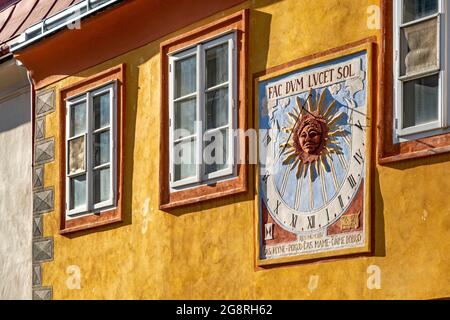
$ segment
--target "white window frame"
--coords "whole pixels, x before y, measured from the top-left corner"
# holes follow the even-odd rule
[[[93,88],[88,91],[66,99],[66,130],[65,147],[66,161],[65,165],[66,171],[66,219],[70,220],[87,214],[98,213],[105,210],[114,208],[116,206],[117,192],[117,109],[117,81],[112,81]],[[69,174],[69,141],[81,136],[85,136],[85,171],[73,174]],[[110,199],[94,205],[94,170],[103,168],[101,167],[110,167]],[[94,130],[94,122],[93,99],[97,96],[105,93],[110,92],[110,125]],[[110,162],[101,165],[94,168],[94,152],[93,147],[94,139],[94,134],[110,129]],[[70,209],[70,196],[71,192],[70,183],[70,178],[82,175],[86,175],[86,206]],[[70,124],[72,105],[76,104],[83,101],[86,101],[86,132],[77,136],[70,137]]]
[[[438,13],[409,22],[403,24],[403,0],[393,1],[394,9],[393,29],[394,39],[394,113],[393,129],[395,133],[393,136],[395,143],[414,140],[446,132],[450,122],[449,115],[449,105],[447,97],[447,93],[449,85],[447,67],[448,69],[449,52],[448,47],[450,42],[446,40],[449,24],[447,12],[448,1],[438,0]],[[438,67],[437,69],[405,76],[401,76],[401,53],[400,49],[401,43],[401,28],[437,18],[438,40],[437,48],[438,54]],[[439,74],[438,116],[438,119],[435,121],[406,128],[403,128],[403,83],[409,81]]]
[[[195,187],[200,185],[216,183],[216,182],[232,178],[236,175],[236,151],[237,145],[234,133],[237,123],[237,68],[236,31],[232,31],[203,41],[169,54],[169,129],[169,176],[170,186],[172,191]],[[196,71],[197,91],[187,96],[178,99],[185,99],[196,96],[196,113],[197,117],[195,134],[177,140],[177,142],[196,138],[196,175],[182,180],[175,181],[173,154],[175,145],[174,136],[175,127],[174,123],[174,86],[175,78],[174,66],[176,61],[181,60],[196,55]],[[230,167],[208,174],[205,173],[205,165],[203,162],[204,138],[208,133],[209,135],[228,127],[228,132],[229,150],[227,161]],[[206,90],[205,63],[205,51],[228,42],[228,70],[229,78],[227,82]],[[228,124],[224,126],[212,129],[206,131],[205,107],[206,95],[207,92],[223,86],[229,86],[228,107]]]

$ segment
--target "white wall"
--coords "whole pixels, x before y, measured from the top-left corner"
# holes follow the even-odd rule
[[[32,191],[31,183],[32,177],[32,134],[30,96],[30,92],[27,86],[25,71],[14,64],[0,64],[0,299],[31,299],[32,291]]]

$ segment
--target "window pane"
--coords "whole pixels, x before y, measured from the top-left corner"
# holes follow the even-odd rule
[[[70,136],[72,137],[80,134],[85,133],[86,127],[86,104],[83,100],[83,102],[78,103],[71,106],[70,121]]]
[[[220,127],[228,124],[228,108],[229,110],[228,102],[228,98],[229,92],[228,87],[226,87],[207,93],[206,98],[206,129],[208,130],[214,128]]]
[[[217,85],[228,81],[228,43],[212,48],[206,51],[206,78],[207,88],[213,87]]]
[[[174,139],[177,139],[194,134],[196,131],[195,123],[196,119],[196,97],[191,99],[185,100],[175,103],[175,111],[174,109],[175,117],[175,128]]]
[[[111,186],[110,175],[110,168],[102,168],[104,169],[95,170],[94,173],[94,203],[100,203],[106,201],[110,199],[110,190]]]
[[[95,129],[97,129],[108,126],[110,122],[110,93],[109,92],[93,97],[94,119]]]
[[[438,39],[437,18],[405,28],[402,28],[401,37],[401,74],[404,75],[416,74],[420,72],[424,72],[438,68]]]
[[[175,99],[196,92],[196,55],[185,59],[179,60],[175,62]]]
[[[85,171],[85,136],[82,136],[69,141],[68,146],[69,150],[68,173],[73,174]]]
[[[410,127],[438,120],[438,110],[439,102],[438,104],[439,88],[439,75],[436,75],[410,81],[404,83],[403,99],[403,128]]]
[[[86,176],[85,175],[72,178],[70,180],[70,202],[69,206],[71,211],[72,210],[77,208],[84,207],[86,204]]]
[[[177,181],[188,178],[196,176],[196,142],[193,138],[179,143],[175,143],[173,156],[174,168],[174,180]]]
[[[403,22],[405,23],[422,18],[427,16],[432,15],[438,12],[438,0],[403,0]]]
[[[208,174],[221,170],[225,169],[229,167],[228,155],[229,149],[228,133],[229,133],[228,129],[223,129],[214,133],[205,135],[205,140],[206,140],[204,152],[204,158],[206,166],[206,174]]]
[[[110,131],[108,130],[94,135],[94,154],[95,164],[93,165],[98,166],[107,163],[110,161]]]

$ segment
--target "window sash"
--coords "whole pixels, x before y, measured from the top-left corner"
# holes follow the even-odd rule
[[[236,146],[232,129],[236,128],[236,114],[237,80],[237,57],[235,48],[236,38],[236,33],[234,32],[219,37],[207,42],[200,43],[184,51],[180,51],[169,56],[169,111],[170,131],[169,136],[170,146],[169,157],[170,161],[169,165],[170,183],[171,188],[183,187],[191,185],[196,185],[234,174],[235,170],[234,162]],[[174,153],[175,143],[184,140],[188,140],[194,136],[191,135],[174,140],[175,122],[175,102],[194,97],[196,97],[196,122],[195,126],[196,130],[195,137],[197,143],[195,152],[196,158],[196,168],[195,175],[181,180],[175,180],[175,172]],[[228,128],[228,137],[227,168],[207,174],[206,171],[206,165],[203,160],[203,155],[205,143],[204,138],[206,133],[219,130],[221,128]],[[205,55],[206,51],[224,44],[228,44],[228,80],[210,88],[207,88],[206,81],[206,66]],[[206,94],[224,87],[228,87],[228,122],[223,127],[206,130]],[[190,94],[182,97],[174,98],[175,84],[175,62],[194,55],[196,56],[196,79],[197,83],[196,92]]]
[[[197,142],[197,146],[199,145],[199,136],[201,133],[201,129],[198,121],[200,109],[200,105],[199,100],[201,95],[199,93],[200,83],[199,76],[200,78],[199,63],[199,51],[198,47],[194,47],[175,56],[170,56],[169,59],[170,88],[169,92],[170,106],[170,168],[171,183],[175,178],[175,165],[173,160],[175,144],[180,142],[193,140]],[[196,91],[186,95],[179,97],[175,100],[175,66],[176,62],[194,56],[196,57]],[[175,123],[175,102],[183,101],[194,97],[196,98],[196,104],[195,108],[196,116],[196,120],[194,125],[195,129],[195,134],[185,136],[180,138],[174,139]],[[200,180],[199,166],[197,164],[194,176],[179,180],[172,183],[177,186],[195,183]],[[193,150],[197,163],[198,161],[198,147],[197,148],[197,150]]]
[[[398,79],[402,81],[407,81],[421,77],[424,77],[433,73],[435,73],[441,70],[441,41],[443,40],[441,36],[441,13],[439,13],[432,15],[403,24],[399,25],[397,34],[398,40],[397,48],[398,52],[397,66],[397,71]],[[436,33],[437,31],[437,41],[436,45],[437,49],[437,60],[435,68],[431,68],[427,70],[422,71],[418,71],[407,75],[402,75],[402,59],[401,44],[402,32],[405,28],[414,26],[429,21],[437,19]]]
[[[116,80],[74,97],[68,98],[66,104],[67,109],[66,114],[66,212],[66,219],[77,218],[78,216],[114,206],[116,197],[117,182],[116,179],[116,155],[117,127],[116,123],[117,115],[117,102],[116,97],[117,85]],[[69,142],[75,137],[70,137],[70,132],[71,124],[70,120],[73,105],[84,100],[86,101],[86,119],[85,144],[85,172],[70,175],[68,171],[70,158],[68,146]],[[98,170],[104,168],[109,168],[109,199],[98,203],[94,203],[94,171]],[[95,130],[94,115],[94,98],[109,92],[109,124]],[[85,205],[70,209],[71,185],[71,178],[81,175],[86,175],[86,200]],[[109,130],[109,161],[95,167],[94,139],[95,135]]]
[[[401,3],[401,7],[402,13],[400,21],[405,24],[410,23],[408,22],[420,20],[424,18],[428,17],[434,14],[435,13],[431,12],[427,15],[423,15],[419,18],[418,18],[411,20],[405,22],[405,18],[404,13],[408,12],[403,10],[406,8],[404,0],[399,0],[403,3]],[[440,11],[439,8],[439,0],[437,0],[437,8],[436,8],[438,12]],[[421,7],[424,8],[423,4]],[[421,3],[424,4],[426,3]]]
[[[447,107],[445,90],[447,82],[447,75],[444,73],[446,68],[442,65],[447,60],[448,52],[446,51],[448,43],[446,42],[445,37],[447,32],[448,22],[444,19],[447,5],[443,1],[439,1],[438,6],[438,13],[426,16],[403,24],[403,0],[401,1],[394,1],[394,10],[395,14],[394,21],[394,103],[395,106],[394,111],[394,142],[398,142],[399,139],[406,139],[410,136],[444,128],[447,126]],[[437,19],[437,68],[402,76],[401,71],[402,58],[401,53],[401,35],[403,28],[416,25],[433,19]],[[403,128],[403,116],[405,107],[403,103],[403,87],[405,82],[427,77],[439,74],[438,113],[438,120],[405,128]],[[443,50],[445,53],[445,59],[443,59]]]
[[[443,76],[441,71],[433,73],[429,74],[425,76],[420,77],[416,77],[410,80],[423,78],[434,75],[439,75],[438,105],[438,120],[430,122],[404,128],[403,127],[403,123],[404,119],[403,117],[404,111],[403,98],[403,87],[406,81],[398,81],[397,89],[398,91],[397,101],[398,111],[397,117],[398,121],[397,128],[397,135],[401,137],[434,130],[442,128],[442,112],[444,103],[443,102]]]

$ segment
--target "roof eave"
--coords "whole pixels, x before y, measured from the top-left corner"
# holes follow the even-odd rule
[[[85,20],[87,18],[94,16],[123,2],[123,0],[109,0],[103,4],[93,8],[83,13],[63,22],[55,27],[50,29],[43,32],[37,36],[27,39],[27,31],[41,27],[43,31],[47,20],[48,21],[58,15],[64,15],[64,12],[68,11],[69,12],[73,10],[74,6],[68,7],[64,10],[53,16],[45,19],[37,24],[30,27],[26,30],[20,35],[15,43],[11,44],[10,48],[10,52],[15,53],[37,43],[65,29],[74,29],[69,27],[73,25],[79,21]],[[77,6],[85,2],[82,2],[76,5]],[[90,2],[88,0],[84,1],[88,3]]]

